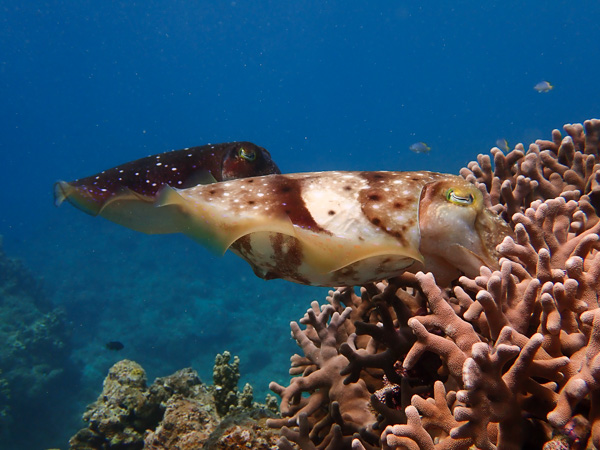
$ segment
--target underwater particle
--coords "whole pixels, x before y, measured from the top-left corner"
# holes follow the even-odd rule
[[[431,149],[426,143],[422,142],[416,142],[409,146],[409,150],[415,153],[421,154],[422,153],[428,153],[432,150]]]
[[[546,93],[553,89],[555,87],[552,85],[547,81],[539,81],[533,88],[539,93]]]
[[[505,138],[500,138],[495,141],[495,143],[496,147],[506,153],[509,152],[510,148],[508,142]]]
[[[123,349],[124,348],[124,344],[119,341],[110,341],[105,344],[106,349],[113,351],[119,351]]]

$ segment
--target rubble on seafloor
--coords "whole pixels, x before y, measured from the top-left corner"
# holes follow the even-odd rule
[[[212,386],[204,384],[193,369],[186,368],[166,377],[157,378],[152,385],[148,386],[144,369],[134,361],[122,360],[111,367],[103,385],[103,390],[96,402],[88,406],[82,419],[89,424],[70,439],[71,450],[114,449],[146,449],[159,450],[174,449],[187,450],[204,448],[233,449],[243,448],[264,449],[276,448],[278,433],[265,425],[266,419],[276,417],[276,403],[271,402],[269,407],[253,402],[252,388],[247,384],[241,393],[237,388],[239,377],[239,360],[226,352],[216,357]]]

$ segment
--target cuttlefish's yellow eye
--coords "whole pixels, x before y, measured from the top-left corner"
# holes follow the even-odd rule
[[[239,157],[248,161],[254,161],[256,158],[256,154],[257,153],[252,150],[246,150],[245,148],[241,147],[238,151],[238,155]]]
[[[464,194],[458,193],[453,189],[449,189],[446,193],[446,197],[447,201],[460,206],[467,206],[472,204],[474,200],[473,194],[469,193]]]

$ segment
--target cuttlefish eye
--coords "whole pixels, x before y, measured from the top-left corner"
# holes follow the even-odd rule
[[[447,201],[457,205],[463,206],[467,206],[472,204],[474,200],[473,195],[469,193],[462,195],[458,193],[453,189],[449,189],[446,193],[446,197]]]
[[[238,151],[238,155],[239,157],[248,161],[254,161],[256,158],[256,152],[252,150],[246,150],[244,147],[240,147]]]

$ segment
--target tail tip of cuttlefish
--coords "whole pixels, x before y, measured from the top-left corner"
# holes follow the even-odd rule
[[[70,186],[67,182],[61,181],[57,181],[54,185],[54,203],[56,207],[59,207],[65,200],[68,196],[68,191]]]

